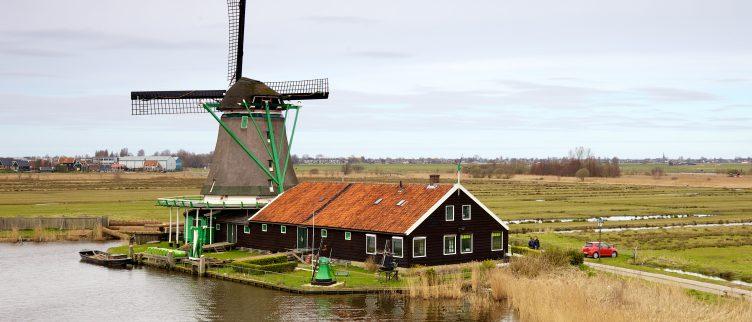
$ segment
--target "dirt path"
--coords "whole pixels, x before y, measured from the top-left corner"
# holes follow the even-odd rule
[[[584,263],[594,269],[620,275],[640,278],[655,282],[679,286],[685,288],[716,294],[740,297],[752,301],[752,291],[726,286],[703,282],[654,273],[645,272],[636,270],[595,263],[589,262]]]

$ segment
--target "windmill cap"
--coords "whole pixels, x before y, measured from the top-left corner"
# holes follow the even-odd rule
[[[253,102],[254,97],[263,96],[280,98],[280,94],[262,82],[244,77],[241,77],[238,81],[233,84],[227,91],[221,102],[220,109],[232,109],[243,108],[238,105],[244,100],[248,103]]]

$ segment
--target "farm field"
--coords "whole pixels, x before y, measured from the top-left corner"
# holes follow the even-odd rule
[[[715,278],[752,283],[752,226],[733,227],[681,228],[635,231],[611,232],[602,234],[602,240],[616,245],[619,251],[618,258],[604,258],[600,260],[588,259],[604,264],[660,273],[686,278],[714,282],[720,284],[730,284],[727,282],[667,271],[663,269],[672,269],[701,274]],[[580,249],[586,241],[598,241],[598,233],[594,231],[575,233],[562,233],[516,234],[509,239],[512,245],[526,245],[529,236],[539,237],[543,249],[552,247],[567,249]],[[634,259],[633,252],[637,246],[637,260]],[[746,285],[747,288],[752,288],[752,285]]]

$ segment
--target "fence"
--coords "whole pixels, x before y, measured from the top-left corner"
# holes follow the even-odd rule
[[[0,217],[0,230],[11,230],[15,228],[20,230],[29,229],[34,229],[38,227],[45,229],[59,229],[63,230],[82,229],[92,229],[99,225],[103,227],[109,226],[109,219],[105,216],[100,217]]]

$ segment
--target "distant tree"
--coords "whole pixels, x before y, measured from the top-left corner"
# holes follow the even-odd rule
[[[108,157],[110,153],[107,149],[103,149],[105,150],[96,150],[94,156],[97,157]]]
[[[660,167],[656,167],[652,169],[651,169],[650,173],[653,178],[658,179],[663,176],[665,175],[664,169]]]
[[[127,147],[120,149],[119,156],[122,157],[129,156],[131,155]]]
[[[569,155],[570,159],[574,159],[582,161],[582,160],[587,159],[592,157],[592,156],[590,148],[582,147],[584,146],[580,146],[570,150]]]
[[[157,155],[162,156],[170,156],[172,155],[170,150],[168,149],[166,149],[162,151]]]
[[[589,177],[590,175],[590,171],[586,168],[581,168],[575,173],[575,177],[576,177],[582,181],[584,181],[586,177]]]
[[[145,156],[145,152],[144,149],[140,149],[137,153],[137,156]]]
[[[320,172],[321,171],[317,168],[312,168],[314,169],[310,169],[309,172],[310,175],[318,175]]]

